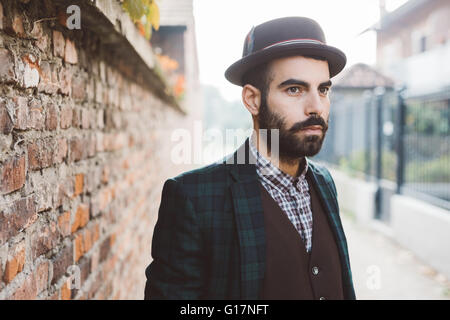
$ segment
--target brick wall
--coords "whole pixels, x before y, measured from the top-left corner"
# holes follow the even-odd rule
[[[161,195],[162,184],[165,179],[189,168],[171,165],[168,133],[172,128],[189,126],[190,118],[179,111],[161,92],[161,82],[152,74],[152,82],[146,81],[147,71],[126,55],[135,56],[132,48],[121,44],[122,55],[116,53],[117,43],[106,42],[94,29],[68,30],[57,20],[33,21],[58,16],[57,1],[21,0],[0,0],[0,299],[142,299],[145,285],[145,268],[150,261],[151,238]],[[99,29],[114,34],[116,41],[124,40],[106,20],[98,19]],[[91,14],[84,9],[83,15]],[[93,14],[102,14],[92,9]]]

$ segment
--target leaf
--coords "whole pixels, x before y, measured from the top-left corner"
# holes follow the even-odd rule
[[[128,12],[131,18],[134,22],[138,21],[145,13],[145,8],[144,3],[140,0],[124,0],[123,5],[124,9]]]
[[[155,30],[158,30],[159,28],[160,16],[159,8],[155,1],[152,1],[150,7],[150,13],[148,16],[148,20]]]

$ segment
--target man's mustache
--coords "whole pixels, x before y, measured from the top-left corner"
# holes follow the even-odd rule
[[[318,125],[322,126],[322,130],[323,132],[327,131],[328,127],[327,123],[323,118],[319,116],[316,117],[312,116],[314,117],[310,117],[303,122],[299,122],[293,125],[289,131],[293,132],[294,133],[303,129],[307,127]]]

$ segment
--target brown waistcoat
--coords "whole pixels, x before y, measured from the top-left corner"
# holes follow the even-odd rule
[[[260,184],[264,214],[266,237],[266,270],[262,288],[260,293],[261,299],[271,300],[282,299],[286,300],[309,299],[344,299],[340,259],[336,243],[325,212],[318,197],[317,191],[313,186],[310,179],[307,179],[310,187],[311,205],[313,217],[313,224],[312,247],[311,252],[307,254],[305,245],[301,237],[287,216],[263,186]]]

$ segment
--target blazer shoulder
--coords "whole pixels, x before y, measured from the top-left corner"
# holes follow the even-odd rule
[[[337,192],[334,181],[328,169],[323,165],[308,159],[308,162],[313,172],[326,182],[331,188],[336,195]]]
[[[225,163],[219,162],[214,163],[197,168],[181,173],[171,179],[176,181],[183,186],[184,189],[188,196],[195,197],[214,192],[214,190],[219,190],[228,185],[229,177],[228,171]]]

